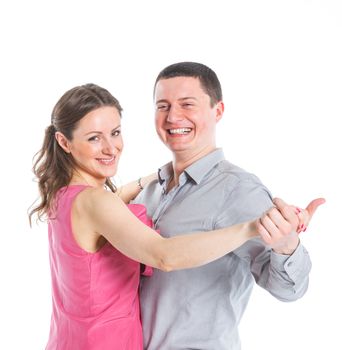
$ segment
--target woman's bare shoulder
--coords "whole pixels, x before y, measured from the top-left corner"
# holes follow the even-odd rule
[[[83,210],[93,212],[91,211],[96,211],[101,210],[108,206],[108,205],[113,206],[119,205],[120,207],[121,202],[120,198],[114,193],[103,188],[95,187],[88,187],[80,193],[77,197],[75,202],[76,206]]]

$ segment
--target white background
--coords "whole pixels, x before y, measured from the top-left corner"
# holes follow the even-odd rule
[[[222,83],[226,112],[218,127],[218,144],[223,147],[229,160],[258,175],[274,194],[303,207],[314,197],[324,196],[327,202],[317,213],[307,232],[302,234],[302,240],[310,252],[313,263],[310,288],[305,297],[294,303],[281,303],[256,286],[240,328],[244,350],[266,349],[341,349],[340,320],[341,310],[341,232],[339,223],[341,187],[341,127],[337,126],[342,116],[342,1],[322,0],[281,0],[220,1],[216,0],[74,1],[13,1],[1,2],[0,9],[1,62],[0,67],[1,135],[0,139],[1,161],[1,189],[0,320],[0,349],[44,349],[48,335],[51,304],[46,225],[42,224],[29,228],[26,211],[37,195],[36,185],[32,180],[32,156],[40,148],[45,128],[50,122],[50,113],[57,100],[67,89],[83,83],[94,82],[107,88],[119,99],[124,108],[123,123],[125,147],[117,183],[122,183],[151,172],[170,159],[170,155],[154,134],[152,88],[156,75],[166,65],[180,61],[189,60],[205,63],[216,71]]]

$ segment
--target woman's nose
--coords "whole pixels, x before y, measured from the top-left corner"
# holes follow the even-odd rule
[[[103,152],[107,154],[111,154],[111,155],[115,153],[115,152],[118,148],[117,142],[114,140],[106,139],[103,141],[102,150]]]

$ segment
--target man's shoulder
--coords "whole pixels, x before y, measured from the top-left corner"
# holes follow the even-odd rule
[[[217,164],[215,168],[215,171],[222,176],[223,179],[232,182],[236,183],[235,184],[247,182],[254,182],[254,183],[262,185],[261,180],[254,174],[248,171],[243,168],[236,165],[232,163],[227,160],[223,160]]]
[[[218,215],[215,220],[215,227],[219,228],[246,221],[253,219],[259,216],[272,205],[272,195],[270,191],[261,181],[257,176],[250,172],[225,160],[217,164],[216,172],[220,173],[221,180],[222,206]]]

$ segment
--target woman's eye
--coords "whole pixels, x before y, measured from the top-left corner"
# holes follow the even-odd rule
[[[112,136],[119,136],[121,134],[121,130],[115,130],[112,134]]]
[[[98,136],[95,136],[91,137],[87,140],[90,141],[98,141],[99,139],[99,137]]]

